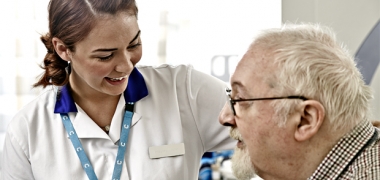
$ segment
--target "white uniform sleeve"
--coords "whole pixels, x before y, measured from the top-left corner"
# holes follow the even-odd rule
[[[232,149],[237,142],[229,137],[229,130],[230,128],[222,126],[217,119],[222,108],[227,101],[225,90],[227,84],[216,78],[211,76],[195,70],[190,66],[188,70],[187,82],[189,99],[190,105],[202,142],[205,152],[209,151],[226,150]]]
[[[14,134],[13,128],[10,123],[7,131],[4,145],[2,158],[1,163],[2,170],[0,179],[5,180],[30,180],[34,179],[33,174],[31,169],[31,165],[26,154],[26,149],[22,149],[27,147],[20,145],[20,142],[18,138],[14,136],[13,132]],[[21,133],[24,134],[28,132],[26,132]]]

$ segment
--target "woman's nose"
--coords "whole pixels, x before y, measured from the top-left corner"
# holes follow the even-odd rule
[[[131,61],[131,57],[128,53],[120,57],[119,61],[117,61],[117,63],[115,67],[115,71],[123,73],[130,72],[133,67],[133,63]]]
[[[228,103],[229,102],[226,102],[223,108],[220,113],[219,118],[219,122],[224,126],[236,126],[235,117],[233,114],[232,110]]]

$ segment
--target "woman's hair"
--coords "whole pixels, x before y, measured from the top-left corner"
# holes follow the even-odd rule
[[[356,66],[354,59],[345,48],[343,45],[337,42],[334,32],[330,28],[315,24],[305,24],[293,25],[289,24],[282,27],[282,28],[265,31],[259,35],[253,44],[257,44],[258,46],[269,50],[278,69],[274,74],[278,81],[271,84],[275,84],[273,90],[280,95],[301,95],[311,99],[319,101],[325,107],[325,119],[330,121],[333,124],[332,129],[344,129],[351,128],[363,120],[368,120],[370,111],[369,102],[373,97],[370,87],[366,85],[361,74]],[[295,108],[300,101],[293,100],[273,101],[277,113],[285,116],[295,110]],[[285,121],[287,117],[280,117]]]
[[[52,42],[53,37],[60,39],[71,52],[75,52],[75,45],[86,37],[94,27],[99,16],[106,14],[115,15],[120,12],[126,12],[137,17],[138,11],[135,0],[50,0],[48,7],[49,19],[49,32],[46,34],[41,36],[41,40],[47,49],[47,53],[41,66],[45,71],[37,83],[34,84],[34,87],[41,86],[45,87],[48,85],[56,85],[60,86],[66,84],[68,81],[68,71],[64,68],[69,68],[68,62],[60,58],[60,57],[55,51]]]

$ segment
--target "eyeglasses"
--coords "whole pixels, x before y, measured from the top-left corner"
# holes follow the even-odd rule
[[[236,112],[234,106],[237,103],[235,102],[248,101],[253,101],[264,100],[268,100],[285,99],[300,99],[304,101],[309,99],[305,98],[307,97],[301,96],[297,96],[291,95],[293,96],[279,97],[273,97],[261,98],[245,99],[232,99],[231,96],[231,89],[226,88],[226,93],[229,99],[231,109],[232,109],[234,116],[236,116]]]

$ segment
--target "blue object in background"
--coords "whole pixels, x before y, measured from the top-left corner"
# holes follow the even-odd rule
[[[231,159],[231,155],[232,156],[234,151],[232,150],[225,150],[227,151],[211,152],[206,152],[202,157],[201,161],[201,165],[199,173],[199,177],[198,180],[211,180],[213,179],[212,174],[213,174],[212,165],[216,164],[218,158],[222,158],[222,162],[225,160]]]
[[[362,44],[354,57],[358,60],[357,65],[357,66],[360,70],[367,85],[371,83],[373,77],[379,65],[380,59],[380,20],[379,20]]]

